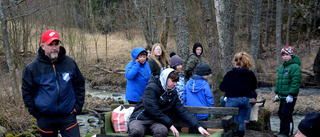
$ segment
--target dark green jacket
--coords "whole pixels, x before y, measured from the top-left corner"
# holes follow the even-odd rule
[[[301,62],[298,56],[296,54],[293,59],[287,62],[283,62],[283,64],[279,66],[277,80],[274,92],[278,94],[282,97],[286,97],[288,95],[297,96],[299,92],[299,88],[301,84],[301,71],[300,66]]]
[[[186,63],[185,70],[184,69],[185,73],[185,77],[187,80],[195,74],[195,69],[198,63],[199,64],[201,61],[201,57],[196,55],[195,53],[190,53],[190,54]]]

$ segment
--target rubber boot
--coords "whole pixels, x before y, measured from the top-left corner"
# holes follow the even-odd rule
[[[238,131],[238,137],[244,137],[245,131]]]

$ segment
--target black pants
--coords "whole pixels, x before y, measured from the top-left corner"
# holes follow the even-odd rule
[[[153,135],[153,137],[167,137],[168,135],[168,128],[164,125],[160,123],[156,122],[152,120],[134,120],[129,123],[129,137],[144,137],[144,135],[149,134]]]
[[[283,134],[288,136],[289,134],[292,135],[293,135],[294,124],[293,122],[292,113],[293,115],[294,108],[297,98],[294,98],[292,103],[287,103],[285,98],[281,99],[280,100],[280,104],[278,112],[278,115],[280,119],[280,134]]]
[[[37,122],[39,127],[40,133],[42,137],[57,137],[58,132],[59,130],[62,136],[63,137],[80,137],[79,125],[78,124],[76,117],[76,113],[74,113],[70,114],[61,116],[39,116],[41,117],[37,118]]]

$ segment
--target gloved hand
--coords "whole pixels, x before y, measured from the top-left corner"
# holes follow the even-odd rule
[[[275,101],[279,100],[280,98],[278,94],[276,94],[275,97]]]
[[[293,97],[290,95],[289,94],[286,98],[286,102],[288,103],[292,103],[293,101]]]
[[[224,97],[224,101],[226,102],[227,101],[227,97]]]

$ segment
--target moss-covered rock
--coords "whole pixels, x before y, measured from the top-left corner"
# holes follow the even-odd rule
[[[14,137],[14,135],[10,133],[9,133],[4,136],[6,137]]]

